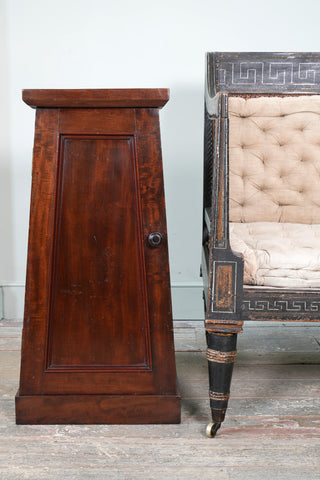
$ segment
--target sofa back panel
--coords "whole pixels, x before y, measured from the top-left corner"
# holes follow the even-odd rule
[[[229,152],[229,174],[230,192],[229,213],[231,222],[254,222],[261,221],[276,222],[320,224],[320,96],[316,95],[308,96],[241,98],[243,97],[229,97],[229,117],[230,123]]]

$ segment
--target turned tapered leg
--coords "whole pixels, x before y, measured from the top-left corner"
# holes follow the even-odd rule
[[[234,362],[236,357],[236,350],[237,334],[233,333],[213,333],[206,331],[207,345],[207,355],[209,371],[209,390],[210,404],[212,415],[212,423],[209,424],[206,432],[209,437],[214,437],[225,417],[226,409],[227,409]]]

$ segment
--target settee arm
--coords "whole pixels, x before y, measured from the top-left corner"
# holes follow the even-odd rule
[[[205,153],[211,155],[212,168],[211,207],[204,209],[204,252],[208,257],[202,262],[208,265],[208,283],[205,301],[206,305],[206,331],[238,333],[242,330],[242,322],[241,318],[243,291],[243,258],[231,250],[229,238],[229,154],[228,147],[229,141],[228,98],[227,93],[219,92],[209,101],[206,97],[206,117],[207,127],[212,129],[212,149]]]
[[[228,95],[222,92],[218,92],[215,96],[211,97],[208,89],[206,88],[205,102],[206,106],[206,112],[211,119],[219,118],[217,117],[227,118],[228,114]]]
[[[206,56],[206,63],[205,90],[205,106],[206,114],[212,119],[219,118],[217,117],[228,118],[228,98],[227,94],[222,91],[217,90],[217,84],[215,62],[215,54],[210,52]]]

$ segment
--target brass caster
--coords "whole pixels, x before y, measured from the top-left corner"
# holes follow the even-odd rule
[[[212,422],[208,424],[206,428],[206,434],[208,438],[213,438],[215,437],[217,432],[221,425],[221,423],[220,422],[214,423]]]

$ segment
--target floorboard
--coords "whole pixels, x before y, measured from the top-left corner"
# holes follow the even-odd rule
[[[182,397],[182,423],[178,425],[145,425],[141,426],[119,425],[15,425],[14,396],[18,387],[20,357],[21,321],[1,320],[0,325],[0,480],[32,479],[37,480],[164,479],[273,480],[314,480],[320,478],[320,327],[315,325],[294,326],[269,324],[248,323],[238,340],[238,358],[235,366],[229,407],[225,423],[214,440],[205,437],[205,428],[210,416],[208,396],[207,364],[205,356],[205,340],[202,321],[175,321],[175,339],[178,382]]]

